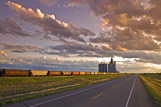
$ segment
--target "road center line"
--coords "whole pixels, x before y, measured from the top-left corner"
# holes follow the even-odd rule
[[[125,107],[128,107],[128,104],[133,90],[135,84],[136,78],[135,79],[132,86],[128,99],[126,103]]]
[[[104,94],[104,92],[101,93],[91,99],[95,99],[100,96]]]
[[[90,88],[79,91],[69,94],[56,98],[49,100],[39,103],[31,105],[30,107],[34,107],[40,105],[50,102],[63,98],[77,94],[88,90],[96,88],[102,86],[106,84],[108,84],[112,82],[118,81],[118,80],[122,79],[121,77],[120,79],[116,79],[116,80],[109,81],[100,85],[98,85],[94,87],[90,87]]]

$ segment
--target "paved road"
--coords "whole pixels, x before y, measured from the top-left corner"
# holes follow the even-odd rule
[[[126,77],[122,78],[106,82],[78,89],[65,92],[37,99],[27,101],[20,103],[15,104],[7,106],[8,107],[155,107],[155,105],[153,104],[151,99],[147,93],[140,79],[137,75],[132,75],[134,76]]]

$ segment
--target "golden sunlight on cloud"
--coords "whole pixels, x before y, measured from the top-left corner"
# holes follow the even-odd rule
[[[16,3],[9,1],[5,3],[14,10],[16,10],[16,12],[26,14],[30,16],[34,16],[40,18],[44,18],[44,14],[40,11],[41,10],[37,8],[36,12],[33,12],[35,11],[30,8],[27,9]]]
[[[61,25],[65,27],[68,27],[68,24],[64,22],[62,22],[56,19],[54,14],[49,15],[51,14],[47,14],[45,17],[44,13],[42,13],[40,9],[38,9],[37,7],[36,12],[33,12],[35,11],[30,8],[27,9],[16,3],[9,1],[5,3],[14,10],[16,10],[17,14],[18,13],[22,15],[20,16],[27,15],[31,17],[36,17],[41,19],[46,18],[50,18],[54,20]]]
[[[7,57],[8,56],[6,52],[5,54],[5,51],[1,50],[0,53],[2,56]]]
[[[101,30],[104,30],[104,27],[108,25],[109,22],[110,21],[102,18],[100,19],[102,24],[100,26]]]
[[[152,67],[150,68],[160,69],[161,65],[157,64],[148,63],[144,64],[146,67]]]
[[[56,19],[54,14],[50,15],[51,14],[47,14],[46,17],[49,18],[50,18],[54,20],[61,25],[65,26],[63,27],[68,27],[68,24],[64,22],[62,22]]]
[[[43,59],[47,59],[47,57],[45,56],[43,56]]]
[[[119,45],[116,47],[116,50],[123,51],[127,51],[127,49],[122,47]]]
[[[112,47],[108,44],[104,45],[102,46],[104,46],[108,49],[112,51],[113,50]]]
[[[124,25],[128,24],[127,23],[128,18],[127,20],[127,15],[128,14],[124,13],[120,15],[119,22],[123,24]]]
[[[36,13],[37,16],[41,18],[44,18],[44,14],[40,11],[41,10],[37,8]]]
[[[58,24],[65,26],[63,27],[68,27],[68,24],[64,22],[62,22],[56,19],[57,23],[60,23]]]
[[[55,17],[55,15],[51,14],[53,15],[47,14],[47,17],[52,18],[53,20],[57,19]]]

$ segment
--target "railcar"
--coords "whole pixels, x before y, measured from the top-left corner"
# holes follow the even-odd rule
[[[2,76],[29,76],[30,74],[29,70],[25,70],[13,69],[6,69],[2,70]]]
[[[10,69],[0,69],[0,77],[3,76],[67,76],[74,75],[72,76],[79,75],[104,75],[113,74],[117,74],[119,73],[114,73],[98,72],[84,72],[72,71],[74,72],[70,71],[55,71],[39,70],[26,70]]]
[[[95,75],[95,73],[93,72],[91,72],[91,75]]]
[[[98,75],[101,75],[101,72],[98,72]]]
[[[80,72],[80,75],[85,75],[85,72]]]
[[[31,70],[30,73],[31,71],[31,76],[47,76],[48,71],[46,70]]]
[[[106,75],[105,71],[103,74],[104,75]]]
[[[72,75],[80,75],[80,72],[72,72]]]
[[[103,73],[105,72],[100,72],[101,75],[105,74]]]
[[[91,75],[91,72],[85,72],[85,75]]]
[[[72,72],[68,71],[62,71],[63,75],[64,76],[68,76],[72,75]]]
[[[47,75],[50,76],[59,76],[63,75],[61,71],[48,71]]]
[[[96,76],[97,74],[98,76],[98,72],[94,72]]]

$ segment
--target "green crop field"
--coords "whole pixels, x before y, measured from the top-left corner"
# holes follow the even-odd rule
[[[140,77],[142,80],[145,86],[150,94],[153,98],[154,101],[155,99],[155,102],[161,106],[161,75],[156,75],[158,74],[154,75],[155,74],[151,75],[153,74],[149,75],[151,74],[147,75],[140,75]]]
[[[116,74],[112,75],[93,75],[75,76],[55,76],[37,77],[0,77],[0,104],[3,105],[11,103],[14,103],[22,101],[29,99],[37,98],[43,96],[49,95],[61,92],[78,88],[94,84],[102,82],[107,81],[114,79],[119,78],[126,76],[125,74]]]

